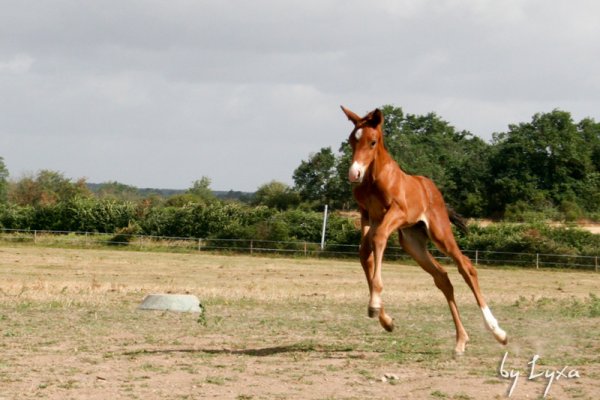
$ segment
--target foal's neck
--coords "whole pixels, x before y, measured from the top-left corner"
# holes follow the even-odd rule
[[[401,168],[384,146],[382,141],[377,150],[377,155],[374,160],[374,165],[375,179],[386,168],[393,167],[395,171],[393,173],[394,175],[405,176],[406,174]]]

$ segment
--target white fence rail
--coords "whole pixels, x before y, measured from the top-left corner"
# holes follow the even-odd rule
[[[327,244],[321,249],[321,243],[301,241],[276,241],[249,239],[223,239],[112,234],[89,232],[72,232],[60,231],[0,229],[0,243],[29,243],[40,245],[90,248],[108,246],[122,246],[132,250],[189,251],[209,251],[257,254],[283,254],[306,257],[356,257],[358,253],[358,245]],[[462,250],[476,265],[509,265],[530,268],[573,268],[599,271],[600,255],[587,256],[559,254],[524,253],[501,252],[482,250]],[[400,247],[388,246],[385,255],[388,260],[411,259]],[[432,255],[443,261],[449,261],[449,258],[433,248]]]

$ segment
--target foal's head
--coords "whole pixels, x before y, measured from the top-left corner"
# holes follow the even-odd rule
[[[347,109],[342,106],[341,108],[348,118],[355,126],[349,137],[349,142],[353,151],[352,163],[348,175],[350,182],[355,183],[361,183],[369,167],[375,158],[379,147],[383,145],[382,124],[383,126],[383,113],[378,109],[376,109],[365,116],[361,118],[353,112]]]

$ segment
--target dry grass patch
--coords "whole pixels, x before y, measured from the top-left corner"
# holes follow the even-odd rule
[[[303,399],[410,398],[504,399],[510,382],[499,377],[498,367],[504,353],[508,350],[510,367],[526,373],[527,363],[535,353],[540,355],[543,368],[561,368],[566,364],[581,371],[581,379],[556,381],[549,397],[593,399],[600,390],[600,352],[598,314],[598,274],[572,271],[543,271],[508,269],[481,269],[480,276],[484,292],[511,340],[507,348],[501,346],[486,332],[471,293],[453,267],[449,267],[463,319],[471,338],[465,357],[454,361],[451,355],[454,338],[452,321],[442,294],[434,287],[430,277],[417,267],[388,263],[384,265],[385,300],[391,314],[396,318],[397,331],[387,335],[376,322],[365,317],[369,293],[358,261],[342,261],[95,250],[71,250],[30,247],[4,247],[0,251],[0,397],[15,398],[204,398]],[[195,293],[207,309],[206,326],[197,323],[197,315],[138,311],[137,306],[147,293]],[[512,398],[537,398],[544,392],[545,380],[521,381]],[[399,376],[397,380],[380,380],[387,373]]]

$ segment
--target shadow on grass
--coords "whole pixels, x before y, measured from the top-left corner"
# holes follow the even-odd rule
[[[326,354],[355,352],[355,348],[350,346],[330,345],[319,345],[312,343],[296,343],[298,344],[248,349],[207,349],[185,348],[157,349],[142,349],[123,353],[123,355],[130,356],[179,353],[192,353],[218,355],[243,355],[255,357],[265,357],[287,353],[324,353]]]

